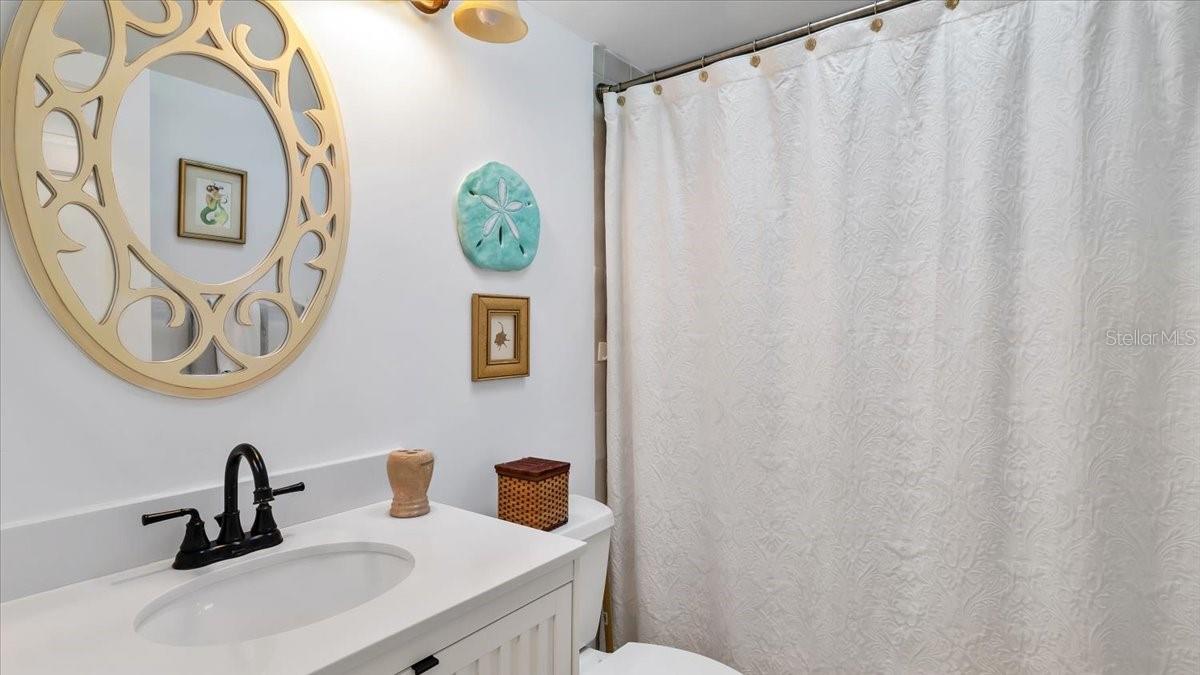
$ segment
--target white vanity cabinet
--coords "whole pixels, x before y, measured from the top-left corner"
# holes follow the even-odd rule
[[[325,672],[359,675],[415,675],[411,666],[424,660],[431,654],[438,664],[422,671],[422,675],[576,675],[578,671],[578,655],[573,646],[572,631],[572,568],[568,565],[561,569],[450,621],[442,628],[401,645],[383,646],[384,653],[372,656],[361,655]],[[556,584],[560,585],[545,593],[537,594]],[[441,648],[430,648],[430,644],[442,644]]]
[[[531,603],[446,648],[435,655],[440,664],[427,672],[431,675],[442,673],[450,675],[570,675],[572,671],[573,650],[571,646],[571,588],[567,585]]]

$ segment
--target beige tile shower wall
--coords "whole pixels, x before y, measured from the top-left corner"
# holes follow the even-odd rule
[[[594,189],[594,234],[595,340],[598,345],[606,339],[607,326],[606,315],[606,269],[604,215],[604,175],[606,138],[602,103],[593,97],[593,148],[595,184]],[[606,447],[606,363],[597,359],[594,366],[595,436],[595,493],[598,499],[607,502],[606,472],[607,454]],[[621,82],[644,74],[599,44],[593,46],[593,84]]]

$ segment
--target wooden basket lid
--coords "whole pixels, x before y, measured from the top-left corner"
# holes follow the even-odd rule
[[[540,480],[564,473],[569,471],[570,463],[561,461],[532,457],[526,457],[521,459],[495,465],[495,470],[499,475],[528,480]]]

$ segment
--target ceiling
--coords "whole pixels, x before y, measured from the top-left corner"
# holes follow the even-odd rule
[[[660,69],[783,31],[871,4],[870,0],[528,0],[527,3],[585,39],[600,44],[643,72]]]

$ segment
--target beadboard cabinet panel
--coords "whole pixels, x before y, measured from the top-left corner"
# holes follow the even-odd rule
[[[533,602],[437,653],[439,665],[427,673],[429,675],[572,675],[575,656],[571,636],[571,586],[567,585]]]

